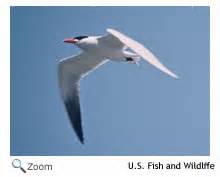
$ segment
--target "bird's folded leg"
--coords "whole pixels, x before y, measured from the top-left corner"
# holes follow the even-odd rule
[[[139,64],[140,58],[138,57],[126,57],[126,59],[127,63],[132,64],[136,64],[137,66],[141,65]]]

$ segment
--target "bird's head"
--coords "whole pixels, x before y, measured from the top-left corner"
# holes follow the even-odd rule
[[[89,37],[87,36],[78,36],[76,37],[72,37],[64,39],[63,42],[67,43],[76,44],[81,41],[84,41],[82,40]]]

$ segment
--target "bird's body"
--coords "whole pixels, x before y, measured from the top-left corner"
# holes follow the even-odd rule
[[[131,57],[136,54],[133,54],[130,52],[131,55],[124,50],[125,47],[123,46],[118,46],[117,44],[111,43],[107,40],[101,36],[90,36],[88,37],[83,39],[76,43],[75,45],[81,49],[85,52],[91,53],[95,55],[99,56],[103,58],[112,60],[117,61],[123,61],[127,60],[124,58],[128,57]]]
[[[80,141],[84,143],[83,133],[82,129],[81,118],[80,106],[79,91],[79,80],[90,72],[108,61],[108,60],[121,61],[132,63],[137,63],[140,57],[144,58],[146,60],[153,65],[162,71],[175,78],[178,77],[168,69],[147,49],[144,46],[123,34],[117,31],[112,29],[108,29],[109,34],[105,36],[80,36],[73,38],[66,39],[64,42],[75,44],[78,47],[84,52],[76,56],[72,56],[64,59],[59,62],[59,67],[58,71],[59,83],[61,94],[63,100],[68,114],[72,125]],[[135,52],[135,53],[126,50],[126,48],[129,48]]]

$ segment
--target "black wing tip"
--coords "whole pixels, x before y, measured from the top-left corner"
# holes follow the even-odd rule
[[[75,129],[76,134],[78,138],[82,145],[83,143],[84,145],[84,141],[83,132],[81,131],[76,131]]]
[[[82,145],[84,145],[85,144],[84,139],[83,137],[78,137]]]
[[[82,131],[81,117],[79,101],[76,99],[72,99],[75,97],[67,99],[64,101],[65,105],[70,121],[75,132],[78,138],[82,145],[83,143],[84,145],[83,129]]]

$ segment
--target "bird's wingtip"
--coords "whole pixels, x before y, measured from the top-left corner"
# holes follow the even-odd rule
[[[169,74],[168,75],[175,79],[179,79],[179,76],[170,71],[169,71],[165,73]]]
[[[175,79],[179,79],[179,76],[175,74],[174,73],[172,77]]]
[[[84,145],[85,144],[84,139],[83,137],[79,137],[79,139],[82,145]]]

